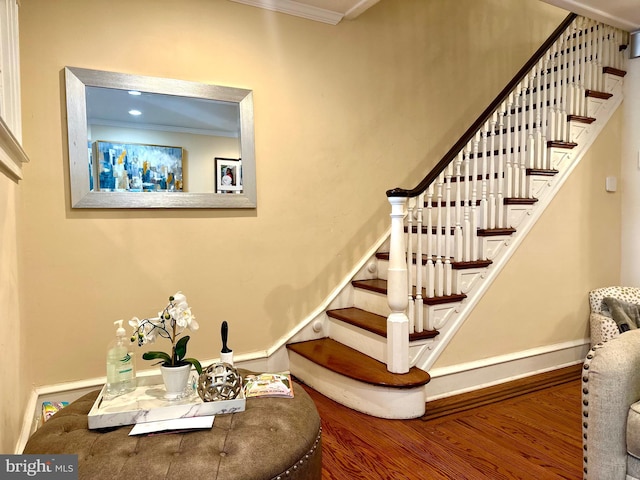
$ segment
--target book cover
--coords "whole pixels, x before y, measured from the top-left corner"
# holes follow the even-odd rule
[[[244,377],[244,390],[246,398],[257,397],[281,397],[292,398],[294,395],[290,372],[279,372],[275,373],[249,374]]]

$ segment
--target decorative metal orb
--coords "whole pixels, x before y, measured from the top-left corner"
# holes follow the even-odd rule
[[[234,367],[227,363],[216,363],[204,369],[199,377],[197,390],[201,399],[206,402],[235,399],[240,393],[242,386],[242,378]]]

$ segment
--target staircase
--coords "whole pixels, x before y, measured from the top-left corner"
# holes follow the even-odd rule
[[[287,344],[291,371],[295,376],[336,401],[360,411],[383,418],[414,418],[424,414],[429,370],[597,136],[622,100],[627,33],[573,14],[567,18],[430,173],[413,190],[396,189],[386,192],[391,206],[391,233],[311,328]]]

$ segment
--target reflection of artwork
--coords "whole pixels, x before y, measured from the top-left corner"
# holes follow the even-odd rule
[[[232,159],[215,157],[216,167],[216,193],[239,193],[243,191],[242,180],[242,170],[241,159]]]
[[[98,164],[99,189],[103,191],[121,191],[143,192],[166,191],[183,191],[182,165],[183,149],[179,147],[158,146],[154,145],[114,143],[102,141],[94,142],[95,160]]]

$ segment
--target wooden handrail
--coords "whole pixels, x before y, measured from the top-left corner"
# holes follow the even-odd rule
[[[513,78],[455,144],[415,188],[408,190],[397,187],[386,192],[387,197],[414,197],[426,190],[455,158],[458,154],[483,125],[517,85],[535,65],[552,45],[569,26],[578,15],[574,13],[570,13]]]

